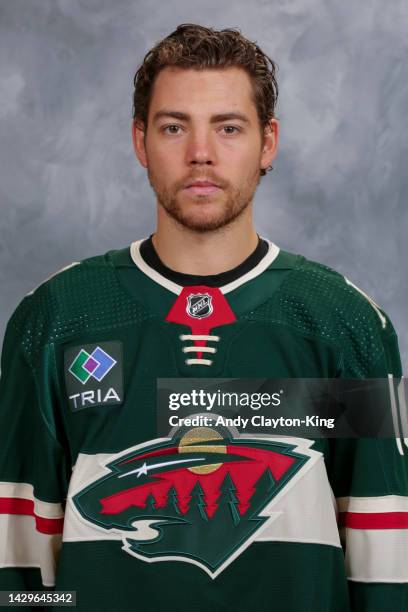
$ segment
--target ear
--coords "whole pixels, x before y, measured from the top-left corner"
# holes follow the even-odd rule
[[[277,154],[279,137],[279,124],[276,118],[272,118],[268,123],[264,130],[264,134],[261,158],[261,168],[264,169],[268,168]]]
[[[146,168],[147,166],[147,159],[145,145],[145,131],[143,123],[134,119],[132,122],[132,136],[135,153],[141,165]]]

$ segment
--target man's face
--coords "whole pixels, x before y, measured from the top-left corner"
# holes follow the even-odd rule
[[[256,108],[251,96],[251,80],[243,69],[235,67],[225,69],[199,70],[167,67],[160,72],[154,84],[145,134],[134,126],[133,131],[136,152],[141,163],[147,168],[149,180],[159,203],[173,219],[188,229],[198,232],[212,231],[225,226],[238,217],[250,204],[260,179],[260,168],[268,166],[276,153],[277,139],[277,121],[272,120],[268,139],[262,139]],[[213,185],[199,184],[205,181]]]

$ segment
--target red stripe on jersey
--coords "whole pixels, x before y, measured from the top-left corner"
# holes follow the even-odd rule
[[[355,529],[408,529],[408,512],[393,512],[371,513],[341,512],[339,515],[339,526]]]
[[[34,505],[33,501],[27,499],[15,498],[0,498],[0,514],[11,514],[30,515],[34,515]]]
[[[36,529],[41,533],[51,535],[62,534],[63,530],[64,520],[63,518],[57,519],[50,519],[41,517],[35,516],[36,524]]]
[[[34,502],[31,500],[19,498],[0,498],[0,514],[23,515],[28,516],[32,516],[35,518],[36,528],[40,533],[51,535],[58,534],[62,534],[64,519],[60,518],[57,519],[40,517],[34,513]]]

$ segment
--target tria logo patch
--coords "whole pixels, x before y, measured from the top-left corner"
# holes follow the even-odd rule
[[[181,428],[170,438],[163,438],[139,445],[112,457],[104,463],[104,474],[73,493],[72,502],[81,519],[107,532],[120,534],[125,552],[143,561],[181,561],[194,564],[214,578],[218,575],[268,529],[281,513],[274,511],[274,503],[297,475],[296,479],[308,471],[312,455],[308,449],[280,439],[247,435],[235,437],[227,428],[200,427],[191,429]]]
[[[213,311],[212,300],[212,296],[207,293],[203,294],[199,293],[200,294],[190,294],[187,298],[187,306],[186,310],[188,315],[192,317],[200,319],[211,315]]]
[[[69,368],[69,372],[83,384],[86,384],[90,377],[94,377],[97,381],[101,381],[117,362],[98,345],[91,354],[90,354],[82,348]]]
[[[67,350],[64,355],[65,371],[65,384],[70,408],[74,411],[91,406],[117,404],[121,404],[123,400],[122,349],[121,342],[112,341],[95,344],[89,344],[79,347],[73,347]]]

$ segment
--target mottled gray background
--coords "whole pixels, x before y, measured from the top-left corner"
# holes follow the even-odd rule
[[[262,181],[256,197],[257,230],[280,245],[336,268],[367,292],[389,313],[399,334],[405,373],[408,354],[407,305],[407,248],[408,144],[406,115],[408,108],[408,5],[406,0],[353,2],[318,0],[241,0],[224,4],[213,0],[197,3],[180,0],[169,4],[150,0],[0,0],[0,240],[2,297],[0,311],[0,340],[11,312],[24,295],[54,271],[72,261],[120,247],[148,234],[154,226],[154,198],[145,174],[133,154],[130,132],[132,81],[135,70],[149,48],[183,21],[218,27],[238,27],[279,64],[281,148],[273,170]]]

